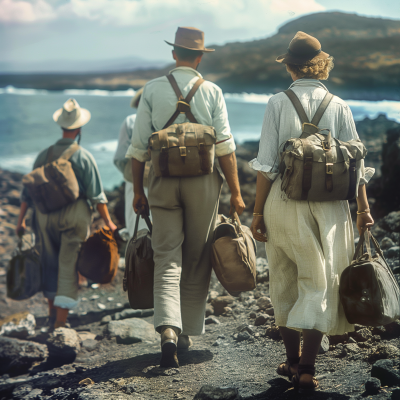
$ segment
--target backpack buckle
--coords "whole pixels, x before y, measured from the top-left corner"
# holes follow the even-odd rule
[[[333,163],[326,163],[326,174],[331,175],[333,174]]]
[[[191,108],[190,104],[189,104],[182,100],[179,100],[177,103],[177,111],[178,109],[181,114],[184,113],[186,113]]]
[[[323,140],[322,145],[324,151],[329,151],[331,148],[331,146],[329,142],[325,141],[324,142]]]

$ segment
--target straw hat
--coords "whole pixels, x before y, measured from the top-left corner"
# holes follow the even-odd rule
[[[284,54],[277,57],[276,61],[280,63],[289,64],[301,65],[307,62],[312,62],[317,59],[326,59],[330,55],[322,51],[321,44],[316,38],[301,31],[298,31],[290,43],[287,53]]]
[[[80,107],[78,103],[75,99],[71,98],[64,103],[63,107],[57,110],[53,115],[53,120],[64,129],[76,129],[83,126],[88,123],[91,118],[91,113],[87,110]]]
[[[184,49],[200,51],[205,52],[212,52],[216,49],[209,49],[204,47],[204,32],[196,28],[188,27],[178,27],[175,37],[175,43],[173,43],[166,41],[165,42],[170,45],[176,47],[184,48]]]
[[[143,92],[144,87],[143,87],[136,91],[136,92],[134,96],[131,100],[130,105],[133,108],[138,108],[140,99]]]

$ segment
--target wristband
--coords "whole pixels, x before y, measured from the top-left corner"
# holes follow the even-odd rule
[[[370,212],[370,209],[369,208],[361,211],[357,211],[357,215],[365,214]]]

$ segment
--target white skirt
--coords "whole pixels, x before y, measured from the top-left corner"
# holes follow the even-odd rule
[[[315,329],[330,335],[338,335],[348,332],[354,331],[354,326],[348,323],[339,299],[339,282],[342,271],[351,263],[354,252],[354,236],[348,201],[317,202],[289,200],[281,189],[281,181],[279,177],[273,184],[264,208],[264,217],[268,238],[266,246],[270,272],[270,293],[275,312],[276,325],[300,330],[305,329]]]

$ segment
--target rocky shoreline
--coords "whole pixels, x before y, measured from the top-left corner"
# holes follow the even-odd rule
[[[6,268],[17,241],[15,233],[21,186],[21,174],[0,170],[0,319],[0,399],[72,400],[117,399],[294,399],[298,397],[289,382],[276,374],[276,366],[285,359],[284,347],[274,320],[274,309],[269,298],[269,272],[264,248],[260,243],[257,256],[257,288],[236,298],[230,297],[214,277],[211,282],[206,313],[206,335],[193,338],[193,349],[179,355],[180,369],[163,369],[159,367],[159,341],[152,324],[152,310],[132,311],[127,303],[127,295],[122,289],[124,262],[122,257],[119,271],[114,281],[107,285],[82,285],[80,305],[69,316],[70,328],[61,328],[52,333],[46,328],[47,302],[40,293],[25,301],[14,301],[6,297]],[[356,326],[356,332],[325,338],[316,364],[321,390],[313,399],[400,399],[400,320],[391,324],[375,328]],[[379,241],[396,278],[400,281],[399,245],[400,235],[400,212],[381,200],[390,176],[384,172],[370,183],[369,190],[377,221],[372,232]],[[356,125],[360,136],[369,149],[367,165],[390,167],[394,157],[381,157],[382,147],[386,149],[385,132],[399,131],[399,124],[380,116],[374,120],[363,120]],[[254,202],[256,173],[246,163],[256,155],[259,143],[249,142],[238,147],[237,154],[240,183],[247,208],[240,220],[248,226],[251,221]],[[119,228],[123,228],[123,186],[107,193],[112,216]],[[229,214],[229,190],[224,183],[219,212]],[[92,231],[102,225],[99,216],[95,213]],[[390,151],[400,146],[397,138],[391,145]],[[355,204],[351,202],[351,211],[355,213]]]

